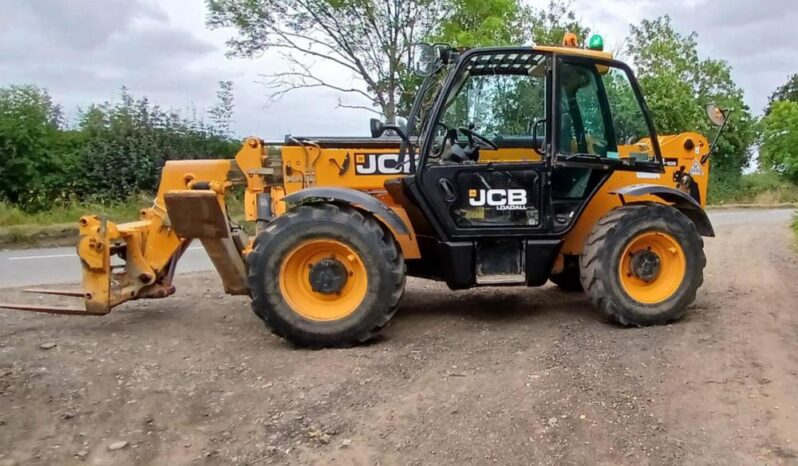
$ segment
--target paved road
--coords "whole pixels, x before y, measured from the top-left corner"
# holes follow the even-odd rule
[[[81,267],[74,246],[73,247],[55,248],[20,250],[6,250],[0,251],[0,288],[46,284],[57,284],[80,282]],[[202,246],[197,242],[191,246],[183,256],[178,264],[177,273],[193,272],[213,269],[212,265]]]
[[[80,266],[74,248],[48,248],[44,249],[16,250],[0,251],[0,288],[46,284],[72,283],[80,281]],[[757,209],[742,209],[740,210],[718,211],[709,212],[713,225],[720,226],[750,223],[755,224],[783,224],[791,219],[794,211],[790,209],[761,210]],[[178,273],[212,270],[212,264],[199,243],[195,243],[187,252],[181,260],[178,267]]]

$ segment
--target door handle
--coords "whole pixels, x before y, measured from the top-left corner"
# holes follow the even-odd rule
[[[457,197],[453,184],[447,179],[441,178],[438,182],[440,188],[443,193],[444,199],[447,203],[451,203],[455,201]]]

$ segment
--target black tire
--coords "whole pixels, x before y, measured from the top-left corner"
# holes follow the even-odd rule
[[[599,220],[588,237],[580,261],[580,274],[581,282],[592,303],[608,317],[625,326],[643,326],[664,324],[681,318],[696,297],[697,289],[703,284],[703,270],[706,264],[702,239],[693,222],[675,208],[657,203],[641,203],[622,206],[611,211]],[[624,289],[620,278],[621,259],[627,246],[638,236],[650,232],[665,233],[675,240],[683,251],[686,265],[683,277],[677,288],[668,298],[656,303],[643,303],[631,297]]]
[[[579,266],[578,265],[578,257],[574,256],[567,256],[565,259],[565,265],[562,272],[557,274],[552,274],[548,279],[553,283],[562,291],[571,293],[582,292],[584,289],[581,283]]]
[[[374,218],[351,207],[325,203],[299,206],[276,218],[256,237],[253,250],[247,258],[252,309],[272,332],[299,346],[315,348],[328,347],[349,347],[369,340],[385,326],[396,311],[405,287],[405,264],[401,253],[390,232],[384,230]],[[365,297],[351,314],[339,319],[321,321],[307,318],[292,308],[282,294],[279,282],[282,262],[289,253],[305,240],[332,240],[345,244],[358,254],[365,268],[368,282]]]

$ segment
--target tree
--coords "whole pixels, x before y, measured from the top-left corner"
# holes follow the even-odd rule
[[[550,0],[545,8],[528,10],[523,28],[531,31],[531,40],[537,45],[560,45],[566,32],[574,33],[581,41],[586,41],[590,33],[590,29],[578,20],[570,2],[566,1],[559,2]]]
[[[427,40],[431,43],[445,43],[457,47],[497,46],[504,45],[520,45],[528,39],[530,33],[526,27],[530,10],[521,4],[519,0],[451,0],[447,8],[450,13],[447,18],[438,25]]]
[[[295,89],[306,88],[327,88],[367,100],[372,106],[340,103],[341,107],[362,108],[384,115],[390,122],[395,120],[400,97],[405,92],[403,76],[407,74],[413,59],[413,44],[426,37],[443,16],[440,0],[392,0],[379,2],[371,0],[206,0],[209,9],[208,24],[211,28],[233,27],[238,35],[228,41],[229,53],[236,56],[249,57],[257,56],[268,50],[278,51],[290,65],[290,69],[265,76],[271,100]],[[344,84],[348,79],[332,80],[329,74],[319,72],[316,65],[322,63],[335,66],[346,75],[355,78],[355,82]]]
[[[231,133],[231,127],[234,108],[234,104],[233,81],[220,81],[217,93],[218,102],[209,111],[209,116],[212,123],[212,131],[215,135],[223,137],[229,137]]]
[[[765,115],[769,115],[775,103],[779,101],[787,101],[798,102],[798,74],[793,74],[786,83],[776,89],[770,97],[769,96],[768,104],[765,111]]]
[[[591,31],[579,22],[569,2],[556,2],[551,0],[542,8],[532,8],[517,0],[455,0],[452,4],[452,11],[447,20],[442,22],[428,42],[441,42],[460,47],[476,47],[531,44],[560,45],[566,32],[573,32],[584,41]],[[491,83],[498,88],[485,90],[486,107],[493,108],[494,114],[502,116],[504,129],[516,131],[520,134],[529,129],[527,123],[515,128],[507,122],[528,122],[530,118],[543,115],[542,109],[544,94],[543,80],[528,80],[508,79]],[[486,126],[482,131],[491,131]],[[464,108],[458,110],[465,112]]]
[[[223,134],[219,126],[209,125],[195,117],[185,118],[175,111],[168,112],[153,104],[146,98],[135,98],[123,87],[119,101],[93,105],[82,111],[78,125],[81,141],[66,167],[67,174],[65,182],[69,187],[68,191],[81,198],[91,198],[123,200],[140,192],[151,192],[157,188],[161,168],[167,160],[232,157],[239,148],[239,144]],[[231,86],[223,85],[220,91],[221,104],[218,112],[213,112],[222,124],[229,128],[229,119],[232,108]]]
[[[558,2],[551,0],[542,8],[530,7],[520,0],[451,0],[449,8],[451,12],[447,17],[435,30],[429,41],[446,43],[459,47],[476,47],[529,44],[531,42],[541,45],[560,45],[566,32],[572,32],[584,41],[591,31],[579,21],[569,2]]]
[[[760,162],[764,165],[770,167],[783,174],[794,182],[798,183],[798,102],[787,100],[773,102],[768,115],[764,117],[761,123],[762,127],[762,134],[760,150]]]
[[[58,132],[61,125],[61,108],[54,104],[47,91],[33,86],[12,86],[8,88],[0,88],[0,199],[27,206],[48,201],[44,190],[48,177],[54,172],[59,163],[56,149]]]
[[[693,32],[685,36],[674,30],[668,15],[652,20],[644,20],[637,26],[632,26],[626,52],[631,59],[659,133],[666,134],[694,131],[708,135],[715,131],[710,126],[704,111],[706,104],[714,102],[724,108],[733,110],[733,115],[713,157],[712,179],[720,181],[730,177],[737,179],[751,158],[750,148],[755,138],[753,118],[743,99],[743,92],[732,80],[730,67],[725,61],[700,57],[697,50],[697,34]]]

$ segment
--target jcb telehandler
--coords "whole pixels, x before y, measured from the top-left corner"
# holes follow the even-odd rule
[[[692,133],[658,137],[633,71],[599,46],[576,48],[572,37],[566,46],[505,47],[458,50],[442,45],[417,47],[417,72],[425,78],[405,124],[391,125],[371,120],[372,138],[289,137],[279,144],[249,137],[234,160],[167,161],[153,207],[141,211],[139,221],[116,224],[93,215],[80,218],[78,251],[83,269],[83,291],[45,291],[84,299],[86,310],[5,304],[1,307],[59,314],[104,315],[124,301],[171,296],[176,265],[192,240],[201,241],[221,277],[226,293],[251,296],[253,312],[275,333],[296,344],[314,347],[349,346],[368,340],[390,321],[402,298],[406,275],[442,280],[452,289],[503,285],[540,286],[550,280],[564,290],[583,290],[600,311],[623,325],[640,326],[665,323],[681,317],[702,283],[705,260],[702,237],[715,235],[704,209],[712,147],[704,136]],[[226,214],[225,194],[234,186],[244,186],[245,219],[257,225],[252,239]],[[725,125],[726,112],[709,105],[710,119]]]

